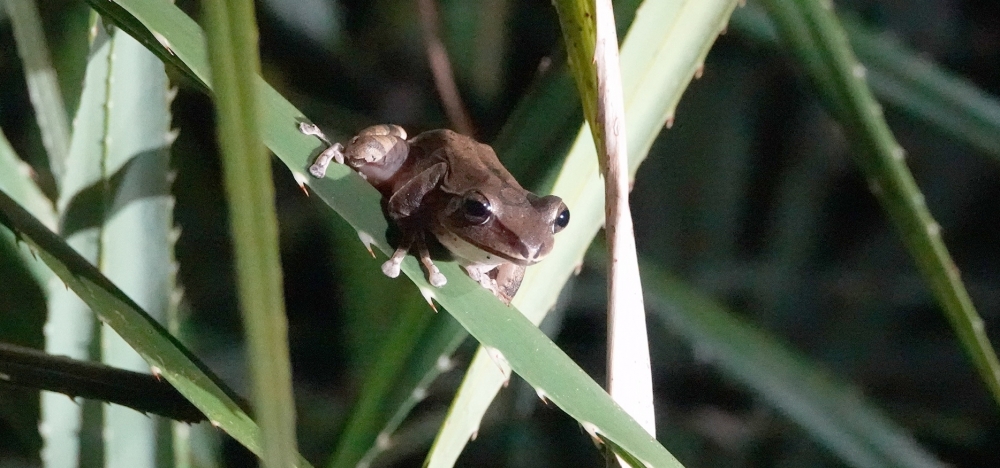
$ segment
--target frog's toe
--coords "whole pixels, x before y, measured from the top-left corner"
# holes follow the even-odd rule
[[[314,136],[318,138],[322,141],[328,145],[330,145],[330,142],[320,128],[314,124],[307,122],[299,122],[299,131],[305,135]]]
[[[299,123],[299,129],[301,133],[308,135],[317,135],[322,133],[317,126],[311,123],[303,121]]]
[[[444,286],[447,282],[446,277],[440,272],[435,265],[428,275],[428,280],[431,285],[439,288]]]
[[[332,160],[342,164],[344,159],[343,152],[343,147],[340,143],[336,143],[327,148],[317,156],[314,162],[309,168],[310,173],[315,177],[322,179],[325,175],[328,167]]]
[[[446,278],[440,271],[431,258],[426,245],[422,237],[421,237],[417,245],[420,260],[427,272],[428,282],[433,286],[438,288],[444,286],[447,282]]]
[[[400,262],[395,261],[391,259],[383,263],[381,267],[382,272],[387,276],[391,278],[395,278],[399,276],[401,270],[400,266]]]
[[[391,278],[395,278],[399,276],[400,270],[400,266],[409,249],[409,242],[396,249],[390,258],[382,264],[381,269],[385,275]]]
[[[324,178],[327,170],[328,164],[324,164],[319,162],[317,162],[309,167],[309,171],[312,176],[316,178],[320,179]]]
[[[331,152],[333,160],[340,164],[345,164],[344,147],[341,143],[333,143],[328,150]]]

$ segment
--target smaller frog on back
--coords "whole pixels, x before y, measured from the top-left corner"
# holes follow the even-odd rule
[[[313,177],[322,178],[331,160],[349,165],[382,194],[387,213],[402,231],[402,242],[382,268],[387,276],[398,277],[402,260],[414,246],[433,286],[442,287],[447,280],[430,259],[425,237],[430,233],[450,251],[471,277],[508,304],[518,289],[526,267],[539,261],[551,251],[555,235],[569,223],[569,211],[560,198],[552,195],[540,197],[522,188],[500,163],[491,147],[449,130],[432,130],[407,140],[405,131],[397,125],[377,125],[363,130],[344,147],[337,143],[324,150],[309,169]],[[316,136],[330,144],[316,126],[304,123],[299,126],[303,133]]]

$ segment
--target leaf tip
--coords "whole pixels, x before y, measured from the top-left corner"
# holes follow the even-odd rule
[[[359,238],[371,256],[375,259],[375,255],[373,251],[372,246],[376,242],[373,236],[365,231],[359,229],[357,232]]]
[[[390,448],[392,445],[391,437],[389,433],[384,431],[379,433],[376,439],[376,445],[380,450],[384,451]]]
[[[172,48],[169,40],[164,36],[160,33],[156,31],[151,31],[154,37],[171,55],[176,56],[176,54]]]
[[[309,193],[306,187],[307,181],[308,183],[308,178],[304,175],[296,171],[293,171],[292,174],[295,181],[300,188],[306,196],[309,196]]]
[[[543,389],[539,388],[535,388],[535,390],[536,394],[541,401],[546,405],[548,405],[550,401],[547,394]]]
[[[604,445],[604,441],[599,435],[598,427],[594,424],[586,421],[580,421],[581,426],[588,434],[591,438],[595,445],[599,447]]]
[[[499,349],[489,346],[483,346],[487,354],[497,366],[505,378],[503,385],[505,388],[509,384],[511,372],[511,367],[507,359]]]
[[[415,387],[411,394],[411,397],[414,401],[419,402],[423,401],[427,397],[428,393],[426,387],[417,386],[419,387]]]
[[[418,286],[418,289],[425,300],[434,311],[437,314],[438,310],[434,303],[435,293],[430,289],[422,286]]]
[[[438,357],[435,364],[435,368],[440,372],[446,372],[451,370],[454,366],[454,362],[451,357],[445,354],[443,354]]]

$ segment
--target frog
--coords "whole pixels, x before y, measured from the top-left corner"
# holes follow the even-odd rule
[[[401,231],[399,246],[382,266],[382,272],[393,279],[399,275],[401,262],[412,249],[426,270],[428,283],[435,287],[443,287],[448,281],[431,258],[428,242],[436,241],[446,249],[469,276],[508,305],[520,287],[526,267],[537,263],[550,253],[554,244],[554,236],[569,224],[570,211],[560,197],[553,195],[539,196],[523,188],[500,162],[493,148],[470,137],[447,129],[428,130],[408,139],[405,129],[395,124],[374,125],[362,130],[344,145],[330,142],[317,126],[302,122],[300,132],[320,138],[327,146],[315,159],[309,170],[312,177],[323,178],[331,161],[347,165],[381,193],[385,213]]]

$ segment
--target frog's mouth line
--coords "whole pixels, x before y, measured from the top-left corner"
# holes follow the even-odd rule
[[[517,256],[512,256],[508,255],[486,246],[470,243],[472,245],[481,250],[515,264],[523,266],[529,266],[534,264],[541,260],[544,256],[540,257],[533,261],[526,259],[528,258]]]
[[[522,266],[529,266],[534,264],[541,260],[544,256],[537,258],[534,262],[522,257],[510,256],[490,247],[470,242],[447,230],[435,230],[434,234],[438,241],[458,259],[460,263],[472,264],[473,263],[497,265],[501,263],[508,262]]]

